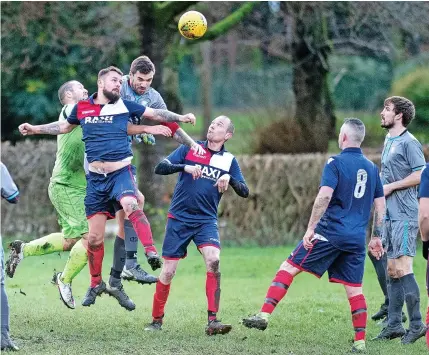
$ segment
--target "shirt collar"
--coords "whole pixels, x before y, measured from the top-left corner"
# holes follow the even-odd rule
[[[357,153],[362,154],[362,152],[361,148],[353,147],[348,147],[350,148],[346,148],[342,150],[341,154],[346,153]]]
[[[223,144],[220,151],[214,153],[218,154],[223,155],[223,153],[227,151],[224,145],[225,144]],[[203,147],[209,149],[208,146],[208,140],[206,140],[200,143],[204,144],[203,145]]]

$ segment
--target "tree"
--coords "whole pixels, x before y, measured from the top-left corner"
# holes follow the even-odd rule
[[[141,39],[141,48],[142,54],[147,55],[153,62],[156,69],[153,85],[163,96],[170,111],[182,112],[182,107],[177,92],[177,75],[173,56],[177,53],[179,42],[176,17],[188,9],[193,5],[198,6],[198,2],[188,1],[180,1],[152,2],[136,2],[139,16],[139,31]],[[141,146],[139,156],[139,186],[145,195],[145,199],[149,205],[156,206],[160,204],[164,189],[163,180],[152,172],[154,168],[166,151],[166,141],[160,138],[154,147]],[[212,40],[224,34],[250,13],[254,5],[253,3],[245,3],[224,19],[215,24],[211,24],[203,39]],[[169,60],[169,69],[163,65]],[[167,79],[165,72],[169,74]]]
[[[58,118],[60,107],[57,96],[57,89],[66,81],[74,79],[81,81],[89,91],[94,91],[99,68],[114,64],[122,68],[137,52],[137,32],[135,28],[137,18],[130,9],[130,5],[126,6],[117,3],[87,2],[6,2],[1,5],[2,75],[1,83],[2,115],[2,140],[15,141],[22,138],[17,132],[18,124],[28,120],[37,124],[50,122]]]

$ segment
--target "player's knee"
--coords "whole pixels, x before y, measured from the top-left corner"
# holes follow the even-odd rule
[[[121,202],[121,204],[126,215],[128,216],[135,211],[140,210],[139,206],[137,202],[137,199],[133,198],[124,198]]]
[[[138,202],[138,206],[139,204],[140,209],[143,209],[145,201],[145,198],[143,194],[139,191],[138,190],[137,196]]]
[[[159,278],[163,284],[170,284],[172,281],[175,275],[175,270],[169,270],[167,271],[163,271],[160,276]]]
[[[211,272],[215,273],[219,272],[219,268],[220,260],[218,259],[212,259],[207,262],[208,270]]]
[[[295,276],[300,273],[300,270],[296,268],[290,264],[286,261],[284,261],[281,265],[279,269],[287,272],[293,276]]]
[[[70,251],[80,238],[71,238],[69,239],[65,239],[63,245],[63,250],[66,251]]]
[[[104,233],[96,232],[89,232],[88,235],[88,244],[90,247],[97,246],[101,244],[102,244],[104,235],[102,234]]]

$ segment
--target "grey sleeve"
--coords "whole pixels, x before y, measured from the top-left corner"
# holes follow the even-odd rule
[[[0,162],[1,166],[1,197],[6,199],[7,201],[12,203],[16,203],[19,196],[19,191],[10,174],[8,170],[4,164]]]
[[[422,147],[420,143],[416,140],[412,140],[407,144],[406,153],[407,159],[413,172],[416,171],[423,169],[426,163]]]
[[[157,92],[156,98],[153,103],[150,104],[150,107],[154,109],[167,109],[167,107],[161,95]]]

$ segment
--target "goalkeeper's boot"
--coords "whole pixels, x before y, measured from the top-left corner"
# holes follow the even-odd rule
[[[15,272],[18,265],[24,257],[23,252],[24,247],[25,243],[24,242],[19,240],[12,241],[9,245],[10,252],[8,260],[6,261],[5,270],[7,274],[10,278],[13,278]]]
[[[268,325],[268,321],[267,317],[262,316],[260,312],[259,314],[254,315],[249,317],[242,320],[243,325],[248,328],[253,328],[264,331],[267,327]]]
[[[130,311],[134,310],[136,306],[135,306],[134,302],[130,299],[123,289],[123,285],[121,283],[118,287],[114,287],[108,284],[106,287],[105,291],[108,295],[113,297],[118,301],[121,306],[129,311]]]
[[[63,302],[67,307],[71,309],[75,309],[75,301],[73,297],[72,292],[71,284],[69,283],[64,283],[61,279],[62,272],[59,272],[54,274],[53,282],[55,279],[55,284],[57,285],[60,295],[60,297]]]
[[[216,319],[209,321],[208,324],[205,329],[205,333],[210,336],[215,335],[222,334],[222,335],[226,334],[230,332],[232,328],[232,325],[228,324],[224,324],[219,320]]]
[[[124,266],[123,270],[121,274],[121,278],[124,280],[131,281],[135,281],[141,284],[150,284],[158,282],[158,278],[152,275],[151,275],[145,271],[137,264],[136,266],[130,269],[128,269]]]
[[[100,281],[102,282],[98,285],[94,287],[89,287],[82,301],[82,306],[86,306],[88,307],[95,303],[96,297],[101,295],[102,293],[106,291],[106,285],[104,281]]]

